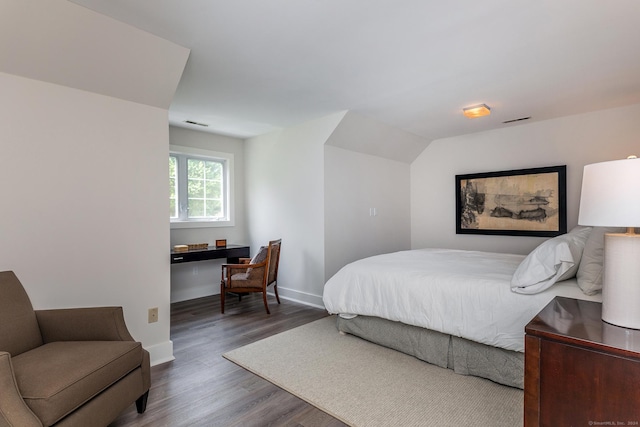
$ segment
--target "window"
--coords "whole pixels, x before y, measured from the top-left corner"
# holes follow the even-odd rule
[[[170,155],[169,160],[169,167],[170,201],[170,219],[178,219],[178,207],[177,192],[178,194],[177,186],[178,182],[177,175],[177,159],[174,155]]]
[[[233,154],[217,153],[185,147],[171,146],[169,158],[169,211],[172,228],[191,227],[226,226],[233,225],[231,203],[231,171],[233,163]]]

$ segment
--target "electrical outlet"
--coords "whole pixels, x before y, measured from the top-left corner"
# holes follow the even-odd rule
[[[156,307],[154,308],[150,308],[148,311],[148,323],[153,323],[158,321],[158,308]]]

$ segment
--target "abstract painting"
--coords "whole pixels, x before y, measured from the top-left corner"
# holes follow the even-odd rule
[[[456,175],[456,207],[457,215],[456,234],[479,234],[551,237],[566,233],[567,229],[566,212],[566,165],[558,166],[483,173]]]

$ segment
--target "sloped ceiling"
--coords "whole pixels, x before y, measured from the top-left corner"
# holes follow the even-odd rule
[[[0,8],[0,71],[7,73],[75,88],[165,109],[169,109],[189,54],[189,49],[64,0],[2,0]]]
[[[394,160],[405,163],[411,163],[431,142],[423,138],[350,111],[345,115],[327,140],[325,144],[349,150]]]
[[[193,50],[170,109],[170,122],[184,126],[183,120],[188,119],[209,124],[209,130],[244,137],[295,124],[339,111],[349,110],[430,140],[509,126],[502,121],[531,116],[530,122],[640,102],[640,0],[538,0],[534,1],[488,0],[437,1],[433,0],[267,0],[71,0]],[[486,102],[492,109],[491,116],[471,121],[462,116],[462,107]]]

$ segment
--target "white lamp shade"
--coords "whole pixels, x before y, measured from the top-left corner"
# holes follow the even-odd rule
[[[640,157],[592,164],[584,167],[578,224],[588,226],[621,227],[640,227]]]

